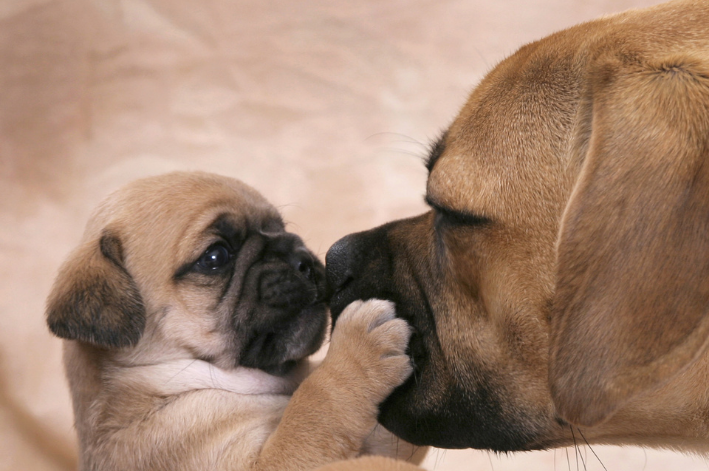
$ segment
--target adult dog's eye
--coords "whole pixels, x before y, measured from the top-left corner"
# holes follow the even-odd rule
[[[232,254],[228,247],[222,243],[216,243],[209,247],[198,260],[196,264],[200,269],[208,273],[216,271],[224,267],[229,264],[232,258]]]
[[[480,226],[488,224],[491,221],[485,217],[469,213],[459,211],[451,210],[439,204],[430,197],[426,196],[424,201],[436,212],[436,219],[445,221],[448,224],[458,226]]]

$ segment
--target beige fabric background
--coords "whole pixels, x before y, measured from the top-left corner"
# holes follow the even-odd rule
[[[0,470],[59,470],[74,468],[75,446],[69,400],[60,361],[60,342],[49,335],[43,323],[43,303],[58,265],[78,239],[90,209],[107,193],[134,178],[179,169],[202,169],[239,177],[258,189],[280,207],[291,225],[321,257],[341,235],[422,211],[425,174],[421,159],[430,140],[451,121],[470,89],[495,63],[524,43],[583,20],[635,6],[649,5],[656,0],[234,0],[0,0]],[[478,451],[433,451],[425,463],[430,470],[547,470],[577,468],[576,451],[552,451],[499,456]],[[705,459],[636,448],[593,447],[608,470],[708,469]],[[589,450],[579,448],[589,470],[604,469]]]

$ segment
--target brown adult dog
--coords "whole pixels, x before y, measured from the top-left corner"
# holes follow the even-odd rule
[[[72,395],[83,470],[198,470],[217,469],[302,470],[365,453],[411,456],[412,448],[376,427],[377,405],[412,372],[404,351],[410,334],[406,322],[395,318],[391,302],[377,301],[353,304],[333,333],[327,358],[290,396],[298,381],[294,372],[322,343],[327,325],[323,266],[296,235],[286,232],[280,214],[261,195],[237,180],[200,173],[177,173],[136,181],[110,196],[96,211],[88,224],[83,241],[62,267],[48,301],[48,324],[53,333],[65,339],[65,362]]]
[[[500,450],[527,450],[567,445],[577,440],[704,449],[709,441],[709,353],[709,132],[709,2],[681,0],[642,10],[635,10],[574,27],[525,46],[494,68],[476,88],[459,115],[430,152],[426,198],[430,212],[342,238],[327,254],[328,280],[336,291],[330,303],[334,317],[354,299],[383,298],[396,302],[397,314],[415,326],[410,348],[416,371],[383,405],[380,420],[386,427],[412,443]]]

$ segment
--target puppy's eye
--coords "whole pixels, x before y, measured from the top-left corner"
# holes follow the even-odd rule
[[[207,273],[216,271],[224,267],[230,263],[232,259],[232,254],[228,247],[222,243],[217,243],[210,246],[202,255],[198,260],[196,264],[198,268]]]

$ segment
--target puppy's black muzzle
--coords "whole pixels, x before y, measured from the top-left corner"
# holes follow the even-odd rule
[[[324,268],[314,260],[311,254],[304,252],[295,252],[288,255],[286,259],[287,263],[282,268],[265,271],[261,274],[259,281],[259,299],[268,306],[279,308],[301,308],[313,302],[319,297],[324,297],[324,287],[320,286],[324,277]],[[313,299],[312,289],[307,289],[306,284],[311,284],[318,292]]]
[[[237,307],[234,320],[237,331],[249,333],[239,363],[244,366],[261,369],[273,374],[286,374],[296,361],[315,352],[322,342],[327,324],[325,270],[323,265],[303,244],[298,236],[288,233],[262,234],[266,239],[266,243],[257,260],[248,270],[242,296]]]

